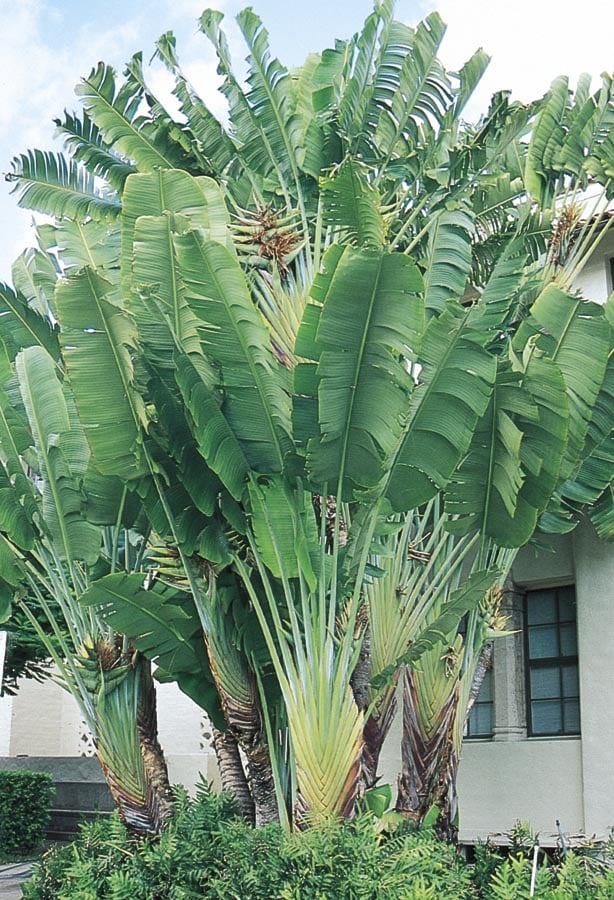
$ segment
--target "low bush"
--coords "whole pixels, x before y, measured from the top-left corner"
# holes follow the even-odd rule
[[[53,791],[51,775],[47,773],[23,771],[12,771],[0,770],[0,858],[9,858],[14,856],[28,854],[36,850],[43,841],[45,830],[49,822],[51,797]]]
[[[416,831],[404,826],[387,835],[375,829],[373,815],[367,812],[349,824],[330,822],[300,834],[287,835],[277,825],[254,830],[236,815],[232,801],[202,785],[194,802],[182,791],[177,794],[177,813],[160,839],[140,841],[130,837],[117,817],[83,825],[77,842],[46,853],[31,882],[24,886],[24,900],[237,900],[474,900],[522,900],[530,895],[531,863],[529,852],[522,849],[506,858],[488,848],[483,848],[479,865],[468,865],[450,845],[438,841],[430,831]],[[602,859],[598,867],[585,864],[581,857],[570,853],[560,866],[543,865],[538,872],[536,897],[545,900],[611,900],[613,881]]]

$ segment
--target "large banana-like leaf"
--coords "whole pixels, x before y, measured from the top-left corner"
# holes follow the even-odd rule
[[[146,591],[143,574],[116,573],[105,577],[91,584],[79,599],[80,605],[92,609],[117,632],[127,635],[138,650],[176,680],[182,690],[219,721],[219,699],[213,685],[201,630],[191,602],[188,597],[157,581]]]
[[[299,487],[293,490],[279,479],[261,479],[257,481],[252,478],[249,482],[250,516],[256,542],[261,558],[276,578],[295,578],[301,575],[311,591],[315,591],[320,567],[320,543],[311,496]]]
[[[224,79],[220,89],[229,102],[229,115],[237,142],[241,144],[241,162],[251,180],[256,173],[267,178],[271,187],[277,182],[287,205],[293,207],[292,198],[288,181],[288,169],[293,170],[296,151],[293,147],[290,160],[285,155],[286,145],[289,139],[287,130],[288,124],[280,110],[287,105],[289,76],[285,68],[268,58],[268,37],[258,18],[252,10],[244,10],[241,27],[250,47],[250,60],[252,64],[247,80],[253,82],[254,106],[250,101],[233,70],[226,38],[220,26],[224,14],[208,8],[200,17],[200,28],[214,46],[218,59],[218,72]],[[262,99],[268,95],[274,106],[262,105]],[[275,86],[276,75],[281,83]],[[277,72],[272,71],[278,64]]]
[[[354,491],[376,488],[382,480],[401,435],[413,382],[406,368],[406,360],[414,358],[419,348],[423,323],[422,280],[415,264],[401,254],[389,254],[381,250],[362,250],[334,245],[326,254],[323,272],[317,277],[312,289],[313,306],[309,307],[298,335],[297,353],[317,362],[316,382],[319,426],[319,435],[314,435],[308,446],[308,469],[313,483],[321,488],[325,484],[339,486],[340,496],[350,498]],[[299,393],[306,393],[299,385]]]
[[[380,211],[381,201],[379,194],[370,184],[367,178],[367,169],[355,160],[348,158],[332,175],[322,181],[320,190],[323,209],[323,223],[340,232],[339,242],[368,247],[381,247],[384,243],[385,227],[382,215]]]
[[[347,142],[351,153],[357,151],[362,140],[366,114],[369,107],[369,102],[374,90],[373,74],[377,67],[378,54],[382,33],[386,34],[391,23],[394,4],[389,0],[377,4],[374,10],[366,19],[361,32],[355,36],[350,48],[352,52],[347,57],[344,90],[339,102],[339,124],[342,135]]]
[[[614,353],[610,353],[604,379],[594,406],[581,458],[573,473],[558,489],[561,497],[575,504],[593,504],[610,483],[614,448],[613,440],[614,428]]]
[[[142,217],[158,217],[166,213],[181,214],[189,219],[193,227],[202,228],[207,238],[223,243],[232,251],[233,247],[227,226],[229,217],[219,186],[209,178],[204,177],[194,178],[182,170],[158,170],[152,173],[133,175],[127,179],[123,197],[121,256],[122,283],[126,296],[130,297],[133,290],[141,286],[160,283],[147,275],[141,266],[138,272],[132,273],[136,221]],[[168,276],[161,277],[159,269],[165,266],[170,267],[169,248],[164,251],[158,248],[161,254],[153,274],[163,284],[168,281]],[[172,291],[165,302],[171,303]],[[141,247],[141,254],[147,251]],[[149,257],[147,264],[153,262]]]
[[[394,20],[386,33],[386,40],[374,78],[374,87],[368,124],[374,133],[372,140],[376,143],[378,152],[387,159],[405,155],[419,143],[419,128],[424,124],[441,123],[452,98],[452,87],[437,57],[438,50],[445,32],[445,25],[436,11],[430,15],[414,29]]]
[[[30,346],[43,346],[55,359],[59,354],[57,335],[49,320],[33,310],[24,297],[5,284],[0,284],[0,320],[2,325],[0,333],[5,349],[13,359],[20,349]]]
[[[604,491],[599,498],[588,510],[589,517],[597,532],[600,538],[604,540],[611,540],[614,536],[614,485],[612,482]]]
[[[39,496],[32,482],[25,474],[23,466],[23,454],[32,446],[32,438],[27,421],[11,403],[9,398],[4,390],[0,390],[0,456],[3,464],[0,470],[0,530],[22,549],[32,549],[38,536],[36,526]],[[6,579],[6,575],[2,572],[2,578]]]
[[[139,340],[147,355],[148,364],[167,379],[171,378],[174,365],[174,356],[178,348],[186,352],[199,352],[197,328],[198,321],[186,303],[173,245],[173,235],[189,229],[190,225],[188,218],[173,213],[160,216],[141,216],[136,220],[133,235],[132,264],[133,287],[130,304],[139,332]]]
[[[496,372],[496,359],[482,346],[488,336],[469,327],[471,312],[455,304],[448,304],[445,312],[431,320],[425,333],[420,355],[422,370],[409,407],[409,419],[400,444],[395,454],[387,481],[386,495],[396,511],[402,512],[424,503],[445,485],[469,447],[478,421],[488,407]]]
[[[65,217],[52,224],[40,225],[37,230],[39,245],[49,251],[56,251],[61,255],[64,274],[74,273],[87,265],[115,285],[119,282],[120,230],[119,222],[108,224],[90,220],[84,223],[78,220]],[[53,293],[49,304],[55,313],[55,304]],[[37,279],[40,264],[37,259],[36,275]],[[115,302],[120,302],[118,290]]]
[[[12,263],[11,271],[15,292],[26,300],[29,307],[48,322],[50,310],[53,310],[53,299],[58,277],[58,271],[57,262],[48,254],[36,248],[29,247]],[[39,245],[43,246],[40,240],[40,225],[37,234]],[[50,346],[46,347],[53,353]]]
[[[176,378],[186,407],[191,414],[194,433],[199,451],[208,468],[217,474],[219,478],[231,495],[237,500],[241,499],[245,489],[245,484],[250,467],[247,452],[222,411],[221,406],[222,399],[219,392],[215,373],[202,357],[195,354],[183,354],[176,357]]]
[[[442,211],[434,215],[430,225],[427,252],[425,261],[425,300],[427,309],[440,313],[449,299],[460,299],[464,296],[472,264],[472,241],[474,228],[472,215],[468,210],[457,209]]]
[[[133,165],[121,157],[108,146],[103,139],[100,130],[92,121],[85,111],[81,118],[65,111],[63,120],[56,120],[58,134],[62,136],[65,146],[70,150],[74,160],[83,164],[90,173],[102,178],[117,191],[121,193],[127,176],[136,171]]]
[[[152,431],[152,436],[174,460],[177,466],[177,472],[196,507],[206,516],[213,516],[222,485],[212,469],[206,464],[198,449],[198,444],[189,425],[181,395],[163,380],[154,375],[149,379],[149,389],[156,408],[157,425],[163,430],[161,434],[159,427]],[[184,362],[183,357],[177,364],[178,377]],[[200,406],[197,412],[201,413]]]
[[[603,383],[611,347],[611,331],[602,306],[573,296],[563,291],[554,284],[550,284],[542,292],[531,309],[531,318],[542,331],[537,341],[538,346],[560,367],[566,385],[570,407],[569,439],[560,477],[565,479],[573,470],[581,456],[597,399]]]
[[[84,472],[87,467],[87,453],[83,443],[71,436],[71,422],[65,398],[52,360],[41,347],[30,347],[20,352],[15,360],[21,394],[30,425],[44,482],[43,505],[43,524],[62,557],[70,561],[81,560],[91,564],[97,559],[100,549],[100,530],[85,520],[82,514],[83,499],[75,471]],[[81,447],[81,458],[77,460],[77,449]],[[69,465],[69,457],[73,463],[73,470]]]
[[[152,171],[159,168],[173,168],[180,165],[184,158],[183,150],[169,138],[164,129],[141,115],[139,109],[142,96],[142,87],[133,81],[129,81],[116,92],[114,69],[101,62],[75,89],[89,118],[97,127],[106,146],[118,152],[128,160],[133,160],[140,171]]]
[[[524,378],[520,372],[513,372],[504,362],[500,365],[496,384],[486,413],[479,422],[467,456],[446,488],[446,509],[451,518],[448,528],[455,533],[466,533],[474,530],[492,538],[499,546],[512,547],[520,546],[529,540],[558,480],[560,468],[567,441],[568,407],[563,379],[556,365],[546,358],[537,356],[530,361]]]
[[[297,110],[293,107],[290,75],[277,59],[270,59],[268,34],[260,19],[249,6],[238,14],[237,21],[249,50],[248,62],[249,68],[247,79],[250,86],[247,96],[254,118],[259,124],[276,162],[276,166],[283,172],[286,182],[293,182],[293,193],[298,202],[299,208],[303,205],[302,193],[297,162],[299,147],[297,140],[300,133],[293,120]]]
[[[612,78],[604,74],[601,88],[594,97],[589,95],[590,79],[587,75],[580,78],[575,95],[571,96],[568,79],[564,77],[557,78],[552,84],[533,127],[526,158],[525,179],[527,189],[543,206],[549,203],[558,186],[562,188],[562,175],[568,175],[583,187],[587,182],[589,173],[602,181],[609,177],[601,164],[601,159],[607,156],[606,146],[614,121],[614,113],[612,109]]]
[[[117,197],[110,194],[104,196],[97,189],[94,177],[90,174],[75,161],[67,160],[64,156],[46,151],[34,150],[16,157],[13,161],[13,171],[8,177],[9,181],[15,182],[20,206],[50,215],[59,217],[65,215],[83,220],[89,217],[104,220],[114,219],[119,215],[121,204]]]
[[[209,164],[212,174],[219,177],[237,157],[237,151],[229,134],[225,131],[224,127],[208,108],[189,83],[181,70],[177,56],[175,38],[173,32],[166,32],[156,43],[156,54],[169,69],[175,77],[173,92],[180,104],[180,108],[194,138],[198,142],[200,151]]]
[[[525,266],[527,262],[527,254],[520,240],[512,239],[509,244],[499,256],[485,284],[479,301],[475,304],[472,316],[476,329],[492,329],[496,338],[500,334],[507,316],[515,311],[519,295],[525,283]]]
[[[174,242],[187,304],[198,319],[202,350],[220,369],[220,387],[223,392],[223,413],[254,470],[268,473],[281,471],[286,457],[291,451],[289,402],[285,389],[285,369],[277,363],[269,347],[268,333],[254,307],[238,260],[220,244],[204,240],[200,234],[194,231],[176,237]]]
[[[145,471],[137,446],[141,431],[148,424],[143,400],[135,389],[131,354],[136,342],[134,323],[126,313],[108,300],[112,285],[88,268],[61,282],[56,293],[57,310],[62,327],[61,337],[64,356],[79,413],[96,465],[103,475],[119,475],[127,479],[137,477]]]

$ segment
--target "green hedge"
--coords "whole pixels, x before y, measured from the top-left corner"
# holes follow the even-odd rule
[[[0,857],[31,853],[40,845],[50,818],[50,807],[52,791],[52,775],[40,772],[0,770]]]

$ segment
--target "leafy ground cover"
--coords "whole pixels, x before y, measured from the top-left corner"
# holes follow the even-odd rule
[[[475,860],[467,863],[451,845],[440,841],[429,829],[411,830],[405,825],[387,833],[371,812],[360,815],[351,823],[328,822],[298,834],[289,834],[275,824],[256,830],[237,815],[233,801],[226,795],[217,795],[203,784],[192,802],[183,791],[177,794],[176,814],[159,840],[139,840],[129,835],[119,818],[84,824],[75,843],[46,852],[31,881],[24,886],[24,900],[187,900],[191,898],[217,898],[243,900],[332,900],[336,898],[437,900],[513,900],[530,896],[532,855],[529,847],[517,841],[508,857],[488,846],[477,847]],[[545,860],[537,871],[535,896],[544,900],[610,900],[614,895],[614,870],[606,848],[597,853],[570,852],[565,859]]]

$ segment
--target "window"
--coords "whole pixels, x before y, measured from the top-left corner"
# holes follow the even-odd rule
[[[493,671],[490,667],[486,673],[481,685],[478,696],[471,710],[466,726],[465,737],[470,738],[477,738],[492,737],[494,725],[494,708]]]
[[[579,696],[575,593],[573,585],[559,588],[527,591],[525,605],[525,634],[528,734],[532,736],[561,735],[576,735],[580,733]]]

